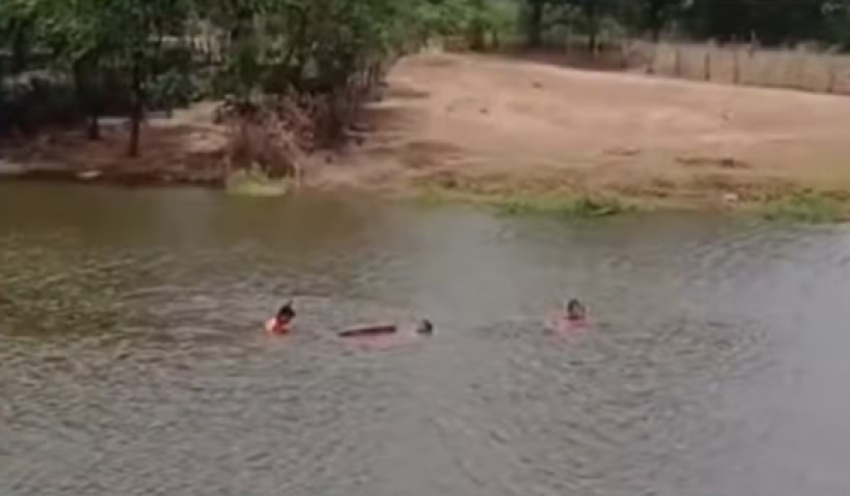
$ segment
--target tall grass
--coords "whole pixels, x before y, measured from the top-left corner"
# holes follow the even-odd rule
[[[767,219],[772,220],[811,223],[828,223],[844,221],[848,220],[848,209],[846,204],[838,200],[822,194],[812,193],[803,193],[779,199],[762,206],[761,211],[763,216]]]

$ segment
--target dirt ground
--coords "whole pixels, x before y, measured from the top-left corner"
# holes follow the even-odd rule
[[[101,119],[101,140],[87,140],[85,129],[62,129],[46,132],[35,138],[9,139],[0,144],[0,177],[55,180],[76,180],[134,185],[147,185],[184,184],[206,186],[217,186],[223,183],[224,169],[221,165],[227,143],[227,128],[213,123],[213,116],[216,104],[212,102],[198,104],[189,109],[176,111],[172,116],[149,116],[142,126],[139,158],[128,158],[127,151],[129,128],[125,119]]]
[[[390,74],[385,100],[368,110],[366,118],[372,129],[364,144],[339,161],[339,166],[325,167],[316,178],[318,184],[400,188],[416,185],[482,195],[541,194],[604,194],[641,202],[692,204],[710,202],[763,201],[810,189],[846,200],[850,194],[850,98],[782,90],[751,88],[657,78],[639,75],[574,70],[538,62],[464,54],[422,54],[403,59]]]

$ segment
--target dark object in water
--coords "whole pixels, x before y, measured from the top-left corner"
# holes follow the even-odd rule
[[[293,302],[290,298],[278,311],[274,317],[266,321],[265,326],[266,331],[271,334],[286,334],[291,330],[291,326],[296,314],[293,304]]]
[[[293,305],[293,301],[290,299],[280,308],[276,316],[277,319],[286,321],[293,320],[296,315]]]
[[[340,337],[347,338],[360,337],[377,336],[397,333],[398,327],[394,324],[381,324],[377,325],[370,325],[352,328],[342,331],[338,334]]]
[[[423,319],[418,325],[416,330],[417,334],[424,335],[432,335],[434,331],[434,327],[431,321],[427,319]]]
[[[586,315],[587,311],[585,306],[577,299],[571,299],[566,306],[566,316],[567,320],[572,321],[583,321],[586,319]]]

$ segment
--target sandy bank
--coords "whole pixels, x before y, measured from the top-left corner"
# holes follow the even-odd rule
[[[587,195],[613,197],[637,204],[698,206],[771,201],[808,191],[845,201],[850,195],[850,141],[846,130],[850,124],[850,98],[779,90],[736,87],[623,74],[580,71],[538,63],[471,55],[422,55],[403,60],[390,75],[388,98],[368,111],[375,132],[364,146],[353,152],[345,162],[354,165],[323,175],[326,181],[403,189],[412,186],[435,189],[451,195],[486,197]]]

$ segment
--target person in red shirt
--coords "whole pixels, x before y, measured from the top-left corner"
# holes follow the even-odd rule
[[[575,299],[570,299],[566,306],[566,310],[565,319],[570,322],[582,322],[586,321],[586,308],[579,300]]]
[[[270,319],[266,322],[266,330],[271,334],[286,334],[290,332],[292,324],[296,315],[291,299],[281,307],[274,318]]]
[[[574,330],[586,328],[588,326],[587,309],[578,299],[572,299],[567,302],[565,309],[565,313],[562,319],[562,323],[561,328],[565,330]]]

